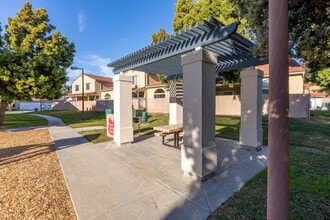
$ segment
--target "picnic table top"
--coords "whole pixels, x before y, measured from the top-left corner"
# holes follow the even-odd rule
[[[153,128],[154,130],[168,133],[174,132],[178,132],[183,131],[183,125],[181,124],[171,124],[173,125],[168,125],[156,126]]]

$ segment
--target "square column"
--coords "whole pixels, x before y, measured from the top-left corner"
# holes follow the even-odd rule
[[[169,106],[170,108],[169,123],[170,125],[177,124],[182,124],[183,122],[183,110],[182,101],[180,99],[176,98],[170,98],[170,102]]]
[[[259,70],[252,69],[248,70],[242,71],[240,75],[241,79],[241,116],[240,139],[240,144],[243,145],[253,147],[259,150],[262,144],[263,140],[262,117],[262,84],[263,72]]]
[[[132,115],[132,77],[130,76],[118,74],[113,77],[114,91],[114,140],[116,144],[120,146],[124,144],[131,143],[133,142],[133,138]]]
[[[183,146],[181,150],[181,167],[185,175],[189,175],[198,179],[203,179],[216,171],[217,167],[217,148],[215,142],[215,78],[216,80],[215,65],[217,62],[217,55],[204,49],[200,49],[180,57],[183,68],[183,133]]]
[[[183,104],[182,100],[183,84],[178,82],[172,82],[170,85],[170,101],[169,108],[170,106],[169,113],[170,111],[169,119],[169,123],[170,125],[175,124],[182,124],[183,122]]]

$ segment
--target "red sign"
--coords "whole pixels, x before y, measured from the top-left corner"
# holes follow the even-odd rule
[[[108,114],[107,117],[108,115],[107,122],[107,132],[108,136],[113,137],[114,133],[114,125],[113,114]]]

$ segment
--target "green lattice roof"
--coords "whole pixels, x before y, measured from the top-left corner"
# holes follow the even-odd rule
[[[224,25],[213,17],[208,20],[210,21],[205,21],[169,37],[155,44],[150,45],[108,64],[107,67],[113,67],[113,72],[117,74],[123,71],[132,70],[136,70],[146,72],[159,73],[169,75],[178,76],[182,73],[181,56],[195,50],[195,48],[200,47],[218,54],[218,62],[215,68],[217,73],[263,64],[266,63],[257,57],[253,56],[252,51],[253,43],[235,32],[240,22],[235,22],[228,25]]]

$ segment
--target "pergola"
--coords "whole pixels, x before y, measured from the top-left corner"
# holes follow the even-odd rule
[[[268,62],[252,55],[253,43],[236,33],[239,22],[225,25],[212,17],[208,21],[204,21],[195,26],[173,35],[155,44],[150,45],[113,62],[108,64],[108,67],[113,67],[114,77],[114,112],[115,130],[114,141],[119,145],[133,142],[133,133],[131,113],[131,77],[119,73],[129,70],[135,70],[162,74],[166,74],[168,79],[183,77],[183,109],[179,102],[170,103],[170,117],[176,118],[174,123],[183,123],[183,146],[181,152],[181,169],[187,174],[202,179],[213,173],[217,167],[217,150],[215,142],[215,78],[222,72],[256,66]],[[250,68],[241,72],[241,117],[240,144],[253,147],[259,149],[262,143],[261,111],[262,101],[262,72]]]
[[[211,16],[209,21],[205,21],[178,33],[170,36],[164,40],[141,49],[115,61],[108,64],[108,67],[113,67],[114,74],[117,74],[123,71],[134,70],[146,72],[158,73],[175,76],[174,75],[183,73],[181,61],[181,56],[189,53],[200,47],[206,50],[217,54],[217,62],[215,66],[216,73],[220,73],[226,71],[234,70],[257,65],[263,64],[266,62],[253,55],[251,50],[254,44],[250,41],[238,34],[236,32],[239,22],[238,21],[228,25],[223,24]]]

